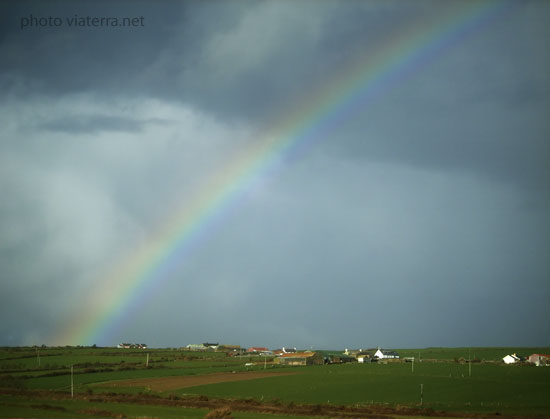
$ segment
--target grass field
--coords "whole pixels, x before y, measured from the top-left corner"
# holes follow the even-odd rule
[[[419,408],[421,384],[423,389],[422,407],[446,412],[515,415],[550,415],[550,368],[521,365],[505,365],[498,361],[505,355],[514,352],[524,356],[534,353],[550,353],[550,348],[437,348],[398,350],[402,357],[416,357],[416,362],[323,365],[302,367],[282,367],[264,363],[264,357],[229,357],[222,353],[201,353],[167,349],[68,348],[0,348],[0,417],[82,417],[113,415],[160,417],[204,417],[208,410],[223,404],[223,400],[236,399],[254,403],[255,413],[247,412],[245,405],[233,409],[233,417],[291,417],[293,405],[323,406],[346,406],[357,409],[369,406],[373,408]],[[295,374],[206,384],[161,391],[152,390],[140,380],[200,376],[216,373],[239,376],[249,370],[264,371],[268,373],[289,371]],[[135,385],[113,386],[116,381],[136,380]],[[72,365],[75,399],[70,399]],[[276,406],[289,407],[284,414],[277,416]],[[478,361],[472,364],[455,362],[469,357]],[[165,405],[169,400],[179,400],[180,406]],[[270,406],[274,407],[272,414],[262,412]],[[251,362],[257,364],[252,367],[244,365]],[[330,416],[337,417],[339,412],[332,412]],[[201,404],[195,401],[211,400]],[[127,399],[114,399],[118,395]]]
[[[43,418],[79,418],[102,417],[124,417],[157,418],[202,418],[208,413],[209,409],[192,408],[165,406],[150,406],[116,402],[117,403],[92,402],[85,400],[71,400],[55,401],[38,399],[32,400],[22,396],[10,396],[0,395],[0,417],[34,418],[38,417]],[[232,412],[232,416],[236,419],[252,419],[256,418],[277,419],[303,419],[304,416],[265,414],[254,412]]]
[[[415,366],[415,370],[412,374],[410,364],[354,364],[303,367],[295,370],[301,374],[288,376],[231,383],[214,384],[181,390],[181,394],[201,394],[218,397],[232,397],[277,398],[286,402],[350,404],[363,403],[383,403],[415,406],[420,403],[420,385],[423,384],[423,406],[444,410],[476,412],[505,411],[511,413],[550,414],[550,371],[546,368],[522,367],[482,364],[473,369],[473,377],[468,377],[468,366],[451,363],[441,364],[423,363]]]

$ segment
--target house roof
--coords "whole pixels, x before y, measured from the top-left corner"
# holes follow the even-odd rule
[[[251,352],[253,351],[260,352],[269,351],[268,348],[264,347],[251,347],[246,350]]]
[[[396,351],[388,350],[379,349],[380,352],[384,355],[398,355],[398,353]]]
[[[313,352],[296,352],[294,353],[285,353],[280,355],[280,357],[285,358],[305,358],[313,356],[317,353]]]

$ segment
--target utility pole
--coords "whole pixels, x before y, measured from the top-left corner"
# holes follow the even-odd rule
[[[147,353],[146,363],[146,367],[150,366],[149,365],[149,353]]]
[[[414,373],[414,356],[412,359],[412,366],[411,364],[412,368],[412,373]]]
[[[73,365],[71,365],[71,398],[74,398],[74,387],[73,370]]]

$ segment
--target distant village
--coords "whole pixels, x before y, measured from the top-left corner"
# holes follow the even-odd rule
[[[527,363],[532,364],[538,366],[550,366],[550,354],[532,354],[527,357],[517,356],[519,355],[515,354],[507,355],[501,359],[506,364],[516,364]]]
[[[299,350],[294,347],[283,347],[279,349],[271,350],[265,347],[255,347],[243,348],[238,345],[222,345],[218,343],[204,343],[200,344],[191,344],[182,349],[193,351],[208,351],[225,352],[230,356],[246,356],[255,355],[267,357],[272,357],[275,364],[286,365],[315,365],[341,363],[356,362],[362,363],[371,362],[377,362],[380,360],[399,360],[400,358],[398,353],[394,351],[381,349],[380,347],[370,349],[346,350],[342,352],[336,351],[325,351]]]
[[[117,345],[117,348],[122,349],[147,349],[147,345],[142,343],[121,343]]]
[[[206,342],[199,344],[190,344],[179,349],[188,351],[205,352],[222,352],[234,357],[251,356],[261,356],[273,358],[273,363],[283,365],[315,365],[356,362],[361,363],[380,362],[384,363],[391,362],[415,362],[414,358],[410,357],[401,358],[397,351],[382,349],[381,347],[365,349],[350,350],[346,349],[342,352],[336,351],[314,350],[299,350],[294,347],[283,347],[279,349],[271,350],[266,347],[255,347],[243,348],[239,345],[230,345]],[[502,358],[503,364],[532,364],[538,366],[550,366],[550,354],[532,354],[527,357],[518,356],[515,352]],[[147,349],[147,344],[121,343],[116,347],[126,349]]]

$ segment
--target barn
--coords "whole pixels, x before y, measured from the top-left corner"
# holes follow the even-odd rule
[[[293,353],[286,353],[279,356],[274,359],[274,362],[281,365],[292,365],[296,366],[315,365],[321,365],[324,363],[324,359],[322,355],[316,352],[297,352]]]

